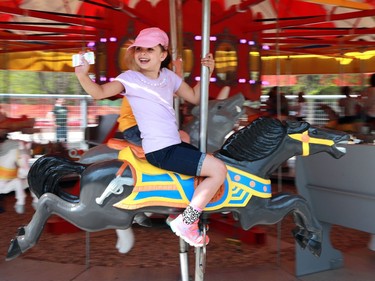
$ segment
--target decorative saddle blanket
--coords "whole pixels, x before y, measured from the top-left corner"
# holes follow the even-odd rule
[[[150,206],[164,206],[178,208],[185,208],[191,201],[198,178],[184,175],[164,170],[149,164],[146,160],[137,158],[128,146],[119,153],[119,159],[127,163],[132,171],[135,184],[132,193],[127,197],[115,204],[113,206],[124,209],[137,209]],[[271,198],[271,185],[270,180],[266,180],[245,172],[234,167],[227,165],[228,173],[225,182],[211,201],[206,207],[205,211],[217,210],[226,207],[242,207],[246,205],[253,195],[262,198]]]

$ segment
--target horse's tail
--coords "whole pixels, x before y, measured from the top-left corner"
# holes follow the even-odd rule
[[[87,165],[81,164],[62,157],[60,156],[46,155],[37,159],[32,165],[28,174],[28,182],[30,190],[39,198],[45,193],[52,193],[69,202],[79,202],[79,197],[66,192],[60,188],[59,180],[63,177],[67,175],[75,174],[80,175],[86,169]]]

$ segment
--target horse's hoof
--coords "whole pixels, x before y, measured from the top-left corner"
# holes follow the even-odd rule
[[[136,223],[140,225],[141,226],[148,227],[152,227],[152,223],[150,218],[148,217],[143,213],[139,213],[137,214],[136,214],[133,220],[133,223]]]
[[[116,245],[116,249],[117,248],[119,253],[124,254],[128,253],[132,248],[134,246],[134,242],[135,242],[133,230],[130,228],[124,230],[116,229],[116,232],[118,237]]]
[[[303,250],[307,247],[307,248],[314,256],[319,257],[320,257],[321,253],[321,233],[319,232],[309,232],[304,229],[299,228],[301,227],[296,227],[292,232],[293,235],[296,241]]]
[[[307,231],[304,230],[298,227],[297,227],[293,230],[292,231],[293,237],[294,237],[296,241],[302,249],[305,249],[308,243],[308,235]]]
[[[322,249],[321,250],[322,244],[322,236],[321,232],[317,231],[319,232],[314,232],[310,233],[307,245],[307,247],[312,254],[317,257],[320,257]]]
[[[7,255],[5,260],[8,261],[9,261],[16,258],[20,255],[22,254],[22,252],[17,240],[18,239],[13,239],[12,238],[11,243],[8,249]]]
[[[16,213],[20,214],[24,214],[25,212],[25,207],[26,206],[17,204],[14,206]]]
[[[240,217],[238,213],[233,212],[232,215],[233,215],[233,219],[236,221],[240,221]]]
[[[319,257],[321,256],[322,247],[321,246],[321,242],[310,239],[307,245],[307,246],[309,250],[314,256]]]
[[[19,227],[17,231],[17,236],[21,236],[25,235],[25,231],[26,233],[25,227],[21,226],[23,227]]]

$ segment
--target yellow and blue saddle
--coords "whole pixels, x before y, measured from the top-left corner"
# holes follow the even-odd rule
[[[199,182],[202,178],[190,176],[164,170],[156,167],[148,163],[145,159],[141,159],[135,156],[129,146],[120,151],[118,158],[126,164],[132,171],[135,184],[132,193],[128,196],[113,206],[124,209],[136,209],[153,206],[164,206],[178,208],[185,208],[191,200],[195,189]],[[228,172],[224,183],[206,207],[204,211],[211,211],[221,209],[227,207],[243,207],[248,203],[252,196],[267,198],[271,197],[271,181],[264,179],[231,166],[227,165]]]

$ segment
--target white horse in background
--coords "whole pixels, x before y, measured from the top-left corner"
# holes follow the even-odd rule
[[[0,142],[0,194],[7,194],[14,191],[15,193],[16,202],[14,208],[17,213],[22,214],[25,212],[25,208],[26,194],[25,190],[28,186],[27,177],[30,167],[29,163],[31,151],[31,144],[22,141],[6,139],[2,142]],[[35,210],[38,200],[38,198],[30,191],[33,200],[32,204]]]

